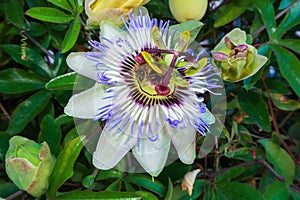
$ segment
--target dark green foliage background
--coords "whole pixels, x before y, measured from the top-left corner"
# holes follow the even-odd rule
[[[212,49],[224,35],[235,27],[240,27],[252,36],[253,45],[257,47],[259,53],[268,57],[268,61],[259,72],[246,80],[235,83],[225,82],[227,98],[227,113],[225,127],[215,149],[205,159],[196,159],[193,165],[185,165],[178,161],[166,167],[159,177],[154,180],[147,174],[129,174],[114,170],[100,171],[96,170],[91,163],[91,156],[83,146],[74,128],[73,119],[63,114],[63,109],[71,95],[75,79],[74,72],[57,80],[52,79],[70,72],[64,60],[71,51],[87,51],[87,38],[97,38],[97,31],[85,30],[84,25],[85,17],[82,0],[0,0],[1,15],[0,28],[0,190],[0,197],[11,199],[35,199],[24,192],[20,192],[8,178],[5,172],[5,154],[8,148],[8,140],[15,135],[20,135],[39,142],[47,141],[57,160],[54,170],[51,176],[47,193],[38,199],[144,199],[148,200],[163,199],[169,200],[184,199],[230,199],[300,200],[300,111],[300,63],[299,59],[300,47],[300,0],[284,0],[224,0],[220,6],[215,6],[218,1],[210,0],[208,10],[202,21],[205,25],[195,39],[199,42],[207,39],[206,48]],[[153,0],[146,5],[152,17],[172,20],[173,25],[177,23],[172,17],[168,7],[168,0]],[[202,169],[195,182],[192,196],[190,198],[186,191],[181,191],[180,184],[185,173],[196,168]],[[26,47],[27,60],[22,60],[22,50]],[[198,144],[202,142],[200,137]]]

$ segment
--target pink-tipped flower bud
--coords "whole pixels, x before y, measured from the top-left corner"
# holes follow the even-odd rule
[[[217,53],[213,53],[213,55],[212,55],[214,59],[214,60],[219,61],[224,61],[228,59],[228,56],[225,54],[221,52],[215,52]]]
[[[248,45],[244,44],[240,45],[239,45],[235,47],[235,49],[241,52],[247,50],[248,49]]]
[[[240,29],[236,28],[224,36],[224,37],[215,47],[212,52],[214,62],[222,71],[222,78],[227,81],[234,82],[242,80],[254,74],[266,63],[267,59],[265,56],[258,55],[255,47],[246,43],[246,33]]]

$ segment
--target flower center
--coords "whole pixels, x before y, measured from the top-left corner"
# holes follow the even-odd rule
[[[207,59],[201,59],[201,63],[196,61],[187,53],[174,50],[152,49],[144,49],[138,54],[128,58],[122,62],[123,66],[121,72],[121,74],[130,90],[130,95],[133,100],[144,106],[150,106],[158,104],[167,106],[168,107],[174,104],[180,105],[181,103],[183,92],[182,94],[183,88],[189,87],[190,83],[190,76],[198,72],[207,63]]]
[[[175,86],[176,85],[167,83],[168,84],[163,84],[164,80],[164,71],[163,70],[158,72],[151,67],[148,63],[144,63],[140,64],[137,64],[134,69],[134,73],[135,79],[142,92],[146,93],[147,95],[154,96],[167,96],[173,92],[175,88]],[[157,67],[164,69],[161,64],[157,63]]]
[[[181,74],[174,70],[175,65],[179,56],[179,52],[171,50],[152,49],[148,49],[143,51],[134,58],[137,64],[135,68],[135,75],[137,79],[142,90],[149,94],[163,96],[167,96],[173,92],[175,87],[174,81],[171,83],[171,79],[175,80],[180,79],[184,79]]]

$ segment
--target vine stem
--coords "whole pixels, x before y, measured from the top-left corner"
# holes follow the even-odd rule
[[[6,200],[12,200],[21,195],[26,191],[20,190],[15,193],[7,197]]]
[[[270,112],[274,129],[280,140],[283,146],[288,153],[296,164],[298,165],[299,164],[297,160],[289,148],[289,147],[286,143],[282,138],[280,134],[280,132],[279,127],[277,123],[275,114],[274,113],[273,107],[274,103],[272,98],[270,94],[270,92],[265,82],[265,77],[262,77],[261,79],[265,88],[266,91],[268,95],[268,105]]]
[[[1,102],[0,103],[0,108],[3,113],[4,113],[5,117],[9,120],[11,119],[11,117]]]
[[[287,12],[288,12],[293,5],[299,2],[299,0],[297,0],[292,3],[286,8],[275,16],[275,20],[279,19],[279,18],[285,14]],[[251,34],[253,38],[254,38],[262,32],[266,27],[267,26],[263,25],[257,29]]]
[[[265,166],[279,181],[285,181],[285,178],[279,174],[272,168],[268,162],[263,159],[255,159],[257,160],[252,160],[238,164],[229,168],[225,168],[219,171],[212,173],[208,174],[206,173],[210,179],[212,179],[218,176],[227,172],[230,168],[235,167],[245,167],[250,166],[256,164],[261,164]]]

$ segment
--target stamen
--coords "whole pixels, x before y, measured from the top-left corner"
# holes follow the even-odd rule
[[[164,79],[163,80],[162,84],[166,86],[166,84],[167,86],[170,80],[173,69],[176,63],[177,57],[178,59],[179,53],[175,51],[173,52],[174,56],[172,60],[169,68],[165,75]]]
[[[180,53],[176,51],[172,50],[153,49],[148,49],[144,51],[147,51],[145,52],[152,53],[162,53],[173,54],[174,56],[172,60],[168,70],[165,75],[163,81],[161,85],[166,86],[164,87],[168,87],[167,85],[169,84],[172,72],[176,63],[178,56],[179,58]]]

